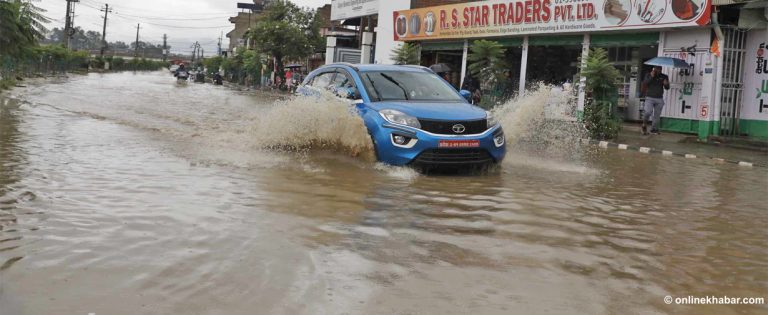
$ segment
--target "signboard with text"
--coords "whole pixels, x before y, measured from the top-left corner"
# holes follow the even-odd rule
[[[395,40],[407,41],[412,40],[463,38],[561,33],[576,33],[625,30],[638,30],[707,25],[710,21],[711,0],[509,0],[491,0],[398,11],[393,12]]]
[[[760,120],[768,120],[768,30],[751,30],[748,36],[746,48],[747,53],[746,55],[747,59],[744,64],[745,70],[744,95],[741,113],[743,119]]]
[[[332,21],[347,19],[376,14],[378,13],[378,0],[332,0],[331,19]]]

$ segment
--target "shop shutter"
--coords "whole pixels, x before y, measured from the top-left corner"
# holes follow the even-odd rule
[[[515,38],[488,38],[484,40],[486,40],[498,42],[500,44],[505,47],[521,47],[523,44],[523,38],[521,37],[517,37]],[[470,47],[471,45],[473,43],[470,43]]]
[[[650,33],[616,34],[592,34],[590,38],[590,47],[611,47],[634,46],[650,46],[657,45],[659,40],[659,33],[655,32]]]
[[[421,42],[421,51],[438,51],[459,50],[463,50],[464,45],[463,41],[453,41],[449,42]]]
[[[583,35],[565,35],[561,36],[547,36],[529,37],[529,45],[532,46],[582,46],[583,42]]]

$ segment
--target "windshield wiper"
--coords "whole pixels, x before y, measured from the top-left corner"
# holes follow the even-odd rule
[[[406,89],[398,82],[391,77],[386,74],[382,73],[379,73],[381,76],[395,84],[398,87],[402,90],[404,94],[405,100],[409,100],[408,94]]]
[[[381,95],[380,91],[376,88],[374,82],[371,78],[370,75],[366,75],[366,76],[368,79],[369,83],[370,83],[372,88],[376,94],[378,101],[382,101]]]

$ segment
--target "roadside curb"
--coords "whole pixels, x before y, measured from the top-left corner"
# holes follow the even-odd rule
[[[708,159],[720,163],[728,163],[738,165],[744,167],[768,167],[768,165],[764,165],[760,163],[756,163],[744,161],[739,161],[707,156],[698,156],[694,154],[682,153],[656,149],[648,147],[640,147],[606,141],[601,141],[589,139],[581,139],[582,144],[589,144],[598,146],[598,147],[606,149],[611,148],[616,148],[620,150],[633,151],[645,154],[659,154],[665,156],[675,156],[690,159]]]

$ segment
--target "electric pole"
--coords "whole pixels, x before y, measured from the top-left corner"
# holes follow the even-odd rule
[[[135,48],[134,57],[135,59],[138,58],[139,41],[139,37],[140,23],[138,23],[136,29],[137,27],[136,37]]]
[[[197,55],[200,48],[200,46],[199,42],[195,42],[192,47],[193,49],[192,55],[192,59],[191,63],[193,66]]]
[[[222,44],[223,30],[219,38],[218,43],[217,55],[220,56],[221,56],[222,52],[222,47],[221,49]]]
[[[107,24],[108,14],[112,12],[112,9],[110,9],[108,4],[105,4],[105,8],[101,9],[102,12],[104,12],[103,30],[102,35],[102,46],[100,51],[100,55],[103,59],[103,57],[107,48],[107,43],[105,38],[106,36],[106,28]]]
[[[168,51],[167,48],[167,34],[164,34],[163,37],[163,62],[166,62],[167,60]]]
[[[73,27],[74,22],[74,18],[75,4],[73,4],[80,1],[78,0],[67,0],[67,9],[65,21],[64,37],[64,44],[65,48],[69,48],[71,39],[75,32],[74,25]]]

